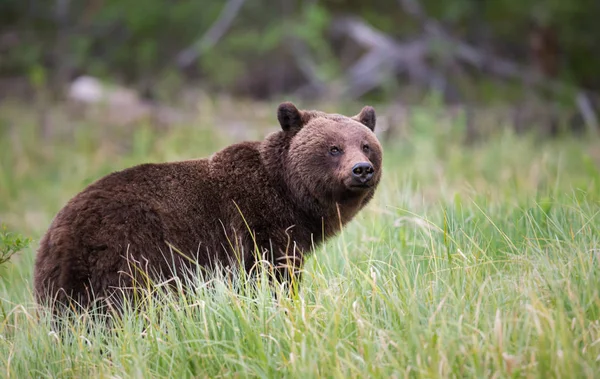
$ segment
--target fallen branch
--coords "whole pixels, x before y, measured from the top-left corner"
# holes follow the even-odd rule
[[[539,72],[479,49],[465,42],[459,40],[442,31],[442,26],[434,21],[425,21],[429,26],[424,29],[431,30],[419,38],[408,42],[399,42],[372,27],[359,19],[345,17],[334,20],[333,27],[334,32],[344,34],[369,51],[346,72],[349,88],[348,93],[352,96],[360,96],[369,90],[382,84],[389,79],[389,74],[407,73],[412,80],[430,85],[435,75],[445,83],[450,83],[442,72],[434,70],[429,62],[440,57],[432,48],[435,43],[450,47],[442,58],[446,61],[446,67],[458,67],[462,64],[504,79],[510,79],[558,92],[565,88],[565,84],[542,77]],[[399,1],[412,3],[412,0],[401,0]],[[424,17],[421,13],[417,13],[420,18]]]
[[[404,12],[421,22],[425,33],[446,43],[454,45],[454,53],[456,58],[482,71],[487,71],[496,76],[518,80],[529,85],[534,85],[543,90],[549,90],[558,94],[569,88],[569,84],[545,77],[537,70],[531,69],[476,48],[451,36],[439,22],[428,17],[417,0],[397,0]],[[600,125],[589,95],[582,89],[574,88],[576,93],[574,102],[584,121],[590,133],[600,133]]]
[[[596,134],[600,132],[599,123],[589,96],[583,91],[580,91],[576,96],[576,103],[579,110],[586,126],[590,134]]]
[[[355,98],[360,96],[372,89],[382,85],[391,75],[405,73],[413,81],[436,88],[447,87],[449,82],[440,71],[433,69],[427,59],[430,53],[429,40],[422,38],[403,43],[398,42],[356,18],[341,18],[334,21],[334,32],[345,34],[369,51],[346,71],[347,87],[344,92],[349,96]]]
[[[224,7],[219,17],[205,34],[189,47],[179,53],[176,58],[177,64],[180,68],[184,68],[188,67],[197,60],[202,53],[216,44],[230,27],[233,21],[238,14],[245,0],[229,0]]]

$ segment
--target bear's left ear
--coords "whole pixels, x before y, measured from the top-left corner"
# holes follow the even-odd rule
[[[366,126],[373,131],[374,131],[376,123],[376,116],[374,108],[371,106],[365,106],[358,115],[354,116],[353,118]]]
[[[290,102],[284,102],[279,105],[277,113],[277,117],[279,122],[281,126],[284,131],[288,131],[292,129],[300,129],[303,125],[303,121],[302,112],[296,108],[294,104]]]

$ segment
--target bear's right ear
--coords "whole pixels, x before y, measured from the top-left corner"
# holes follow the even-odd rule
[[[284,102],[279,105],[277,113],[277,117],[279,122],[281,126],[284,131],[288,131],[292,129],[300,129],[303,125],[303,121],[302,112],[298,110],[294,104],[290,102]]]

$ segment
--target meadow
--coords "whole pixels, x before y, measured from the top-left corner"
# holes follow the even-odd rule
[[[87,314],[69,322],[65,330],[57,331],[46,314],[37,311],[32,296],[32,269],[37,243],[55,214],[69,198],[101,175],[139,163],[204,157],[238,139],[228,130],[215,128],[208,118],[160,132],[144,124],[127,130],[82,123],[43,139],[31,114],[14,121],[9,115],[0,120],[0,221],[10,230],[32,238],[31,244],[0,267],[0,376],[8,378],[48,377],[147,378],[155,377],[368,378],[505,378],[594,378],[600,373],[600,140],[565,136],[555,140],[542,140],[500,128],[493,136],[469,146],[460,143],[460,124],[445,128],[425,109],[415,113],[409,133],[385,144],[384,178],[374,200],[340,235],[315,252],[308,261],[299,295],[296,299],[274,298],[263,281],[236,291],[227,280],[213,280],[210,287],[198,280],[187,297],[170,293],[153,300],[142,314],[128,313],[109,328],[91,321]],[[247,125],[248,138],[262,138],[267,131]],[[274,128],[277,120],[269,115],[255,123]]]

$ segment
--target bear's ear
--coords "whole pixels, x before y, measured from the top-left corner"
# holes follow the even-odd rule
[[[303,125],[303,121],[302,112],[298,110],[294,104],[290,102],[284,102],[279,105],[277,113],[277,117],[280,124],[283,130],[286,131],[293,129],[300,129]]]
[[[376,123],[376,114],[374,108],[370,106],[365,106],[358,115],[354,116],[353,118],[366,126],[373,131],[374,131]]]

